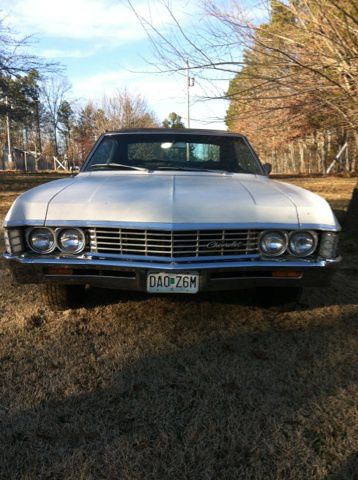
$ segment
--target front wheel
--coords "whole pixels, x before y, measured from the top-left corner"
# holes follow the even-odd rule
[[[73,285],[51,284],[45,284],[43,287],[43,295],[45,303],[53,310],[57,311],[62,310],[79,307],[82,306],[85,289],[85,285]]]
[[[301,298],[303,290],[302,287],[260,287],[256,289],[256,299],[259,304],[263,306],[276,306],[285,305],[293,303],[298,303]]]

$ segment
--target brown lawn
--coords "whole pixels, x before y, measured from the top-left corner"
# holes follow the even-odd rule
[[[15,286],[5,268],[4,260],[0,262],[0,479],[131,479],[256,480],[357,479],[357,337],[354,329],[358,316],[357,240],[347,224],[341,242],[345,263],[327,290],[307,290],[300,304],[289,308],[262,309],[253,304],[249,292],[191,297],[161,297],[89,290],[85,308],[53,314],[42,303],[36,286]],[[290,181],[325,196],[343,222],[356,178],[295,178]],[[2,175],[0,179],[0,214],[1,220],[16,195],[31,187],[53,178],[49,175]]]

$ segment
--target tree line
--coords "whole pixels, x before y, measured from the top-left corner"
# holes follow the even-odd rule
[[[196,36],[192,36],[176,18],[169,2],[163,1],[173,20],[172,29],[163,33],[137,12],[131,1],[127,0],[152,41],[158,60],[155,64],[158,72],[186,74],[187,63],[198,84],[212,84],[213,88],[208,90],[207,99],[220,98],[229,102],[225,120],[229,129],[247,135],[264,161],[272,162],[275,172],[290,173],[356,172],[358,168],[358,5],[357,0],[269,0],[260,20],[251,20],[239,0],[233,0],[225,10],[220,3],[210,0],[202,2],[202,21],[195,26]],[[175,113],[163,122],[159,121],[141,96],[122,90],[97,102],[89,100],[85,104],[70,98],[70,84],[62,74],[60,65],[44,63],[41,59],[21,53],[21,46],[27,42],[15,40],[0,20],[0,149],[9,144],[8,132],[10,124],[12,144],[45,158],[60,157],[72,162],[82,162],[94,141],[102,131],[122,128],[164,126],[185,127]],[[219,91],[213,87],[217,78],[230,80],[228,91]]]
[[[60,75],[41,77],[37,70],[33,69],[29,72],[19,76],[2,79],[3,102],[0,108],[0,147],[8,155],[7,121],[11,122],[9,126],[11,138],[11,145],[17,149],[44,160],[48,167],[52,168],[54,157],[71,165],[81,165],[95,141],[103,132],[125,128],[143,128],[150,127],[185,128],[179,115],[173,112],[160,123],[143,98],[137,94],[133,94],[126,90],[118,91],[110,96],[105,96],[99,101],[87,100],[84,104],[70,98],[71,87],[66,78]]]
[[[155,127],[164,126],[173,128],[184,127],[180,116],[173,112],[161,124],[144,99],[139,94],[133,94],[126,90],[119,90],[110,96],[105,96],[99,101],[88,100],[84,103],[70,98],[71,88],[66,78],[59,74],[41,76],[35,68],[25,74],[0,78],[1,85],[0,128],[0,147],[4,157],[8,158],[9,134],[12,156],[15,157],[17,152],[24,152],[37,160],[41,159],[42,168],[53,168],[55,158],[65,165],[81,165],[95,141],[103,132],[125,128]],[[14,167],[5,161],[7,169]]]
[[[0,19],[0,168],[14,168],[16,156],[32,158],[39,169],[53,168],[54,164],[68,166],[81,165],[95,141],[103,132],[125,128],[156,127],[163,126],[169,128],[184,128],[181,117],[173,112],[161,123],[141,95],[132,93],[125,89],[116,92],[97,101],[91,100],[81,101],[71,96],[71,84],[63,73],[61,65],[45,63],[42,59],[21,52],[26,50],[28,39],[16,39]]]
[[[201,2],[201,22],[187,29],[175,16],[168,1],[164,3],[174,22],[169,34],[162,32],[136,9],[132,0],[127,0],[156,48],[157,71],[166,73],[175,72],[184,74],[186,62],[190,63],[191,72],[207,89],[206,99],[220,98],[229,102],[225,121],[229,129],[247,135],[264,161],[272,162],[275,172],[292,173],[326,173],[330,171],[357,172],[358,134],[358,0],[270,0],[254,5],[259,18],[250,18],[250,11],[241,0],[230,1],[225,8],[224,3],[211,0]],[[231,79],[228,91],[220,91],[215,84],[216,79]]]
[[[352,172],[357,170],[358,138],[358,3],[350,0],[294,0],[286,2],[272,0],[269,21],[257,28],[245,28],[245,24],[234,23],[230,25],[246,48],[243,57],[243,66],[231,82],[228,94],[231,102],[225,120],[231,129],[240,129],[254,138],[261,155],[273,163],[278,171],[310,173],[314,172],[325,173],[333,167],[337,170]]]

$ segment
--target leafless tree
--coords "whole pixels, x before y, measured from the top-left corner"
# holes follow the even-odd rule
[[[6,24],[6,18],[0,18],[0,76],[5,77],[9,77],[21,75],[35,69],[41,72],[57,72],[62,69],[59,64],[54,62],[47,62],[43,59],[35,55],[29,54],[29,47],[33,40],[33,36],[20,37]]]
[[[262,17],[261,21],[250,20],[249,13],[239,0],[233,0],[226,9],[213,0],[200,1],[202,20],[196,25],[185,28],[178,19],[169,1],[163,0],[162,5],[167,11],[171,19],[171,28],[158,29],[149,18],[139,13],[132,0],[127,0],[152,43],[156,61],[151,63],[154,71],[166,73],[171,72],[184,73],[185,63],[189,58],[191,68],[199,80],[210,82],[217,78],[231,79],[229,91],[221,91],[212,87],[207,97],[226,99],[231,103],[226,121],[232,129],[250,129],[253,134],[261,132],[264,139],[280,138],[285,142],[311,134],[320,129],[337,129],[355,139],[355,147],[358,151],[358,8],[356,3],[349,0],[313,0],[260,2]],[[260,125],[260,129],[253,130],[251,125]]]
[[[66,77],[58,75],[59,76],[51,76],[43,79],[42,83],[41,94],[44,110],[44,118],[48,128],[54,147],[54,153],[57,157],[59,153],[58,136],[58,130],[60,119],[59,115],[61,106],[66,98],[67,95],[71,89],[71,85]]]
[[[103,97],[101,106],[107,122],[106,129],[113,130],[121,128],[153,127],[159,124],[150,110],[145,100],[139,95],[134,95],[126,90],[120,91],[118,90],[113,96],[105,96]]]

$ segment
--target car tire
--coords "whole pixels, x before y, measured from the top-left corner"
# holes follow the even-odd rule
[[[85,289],[85,285],[73,285],[51,284],[45,284],[43,291],[43,295],[45,303],[54,311],[59,311],[78,307],[82,306]]]
[[[264,287],[260,287],[256,289],[256,299],[257,303],[261,306],[267,307],[272,306],[281,306],[294,303],[298,303],[301,298],[303,290],[302,287],[270,287],[266,288]]]

